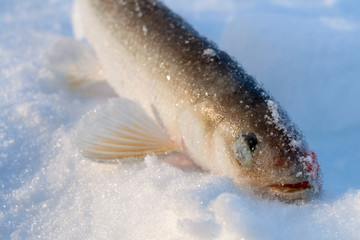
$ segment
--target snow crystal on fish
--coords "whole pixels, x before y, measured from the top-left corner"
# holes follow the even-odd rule
[[[216,56],[216,51],[214,49],[208,48],[203,51],[203,55],[211,56],[212,57]]]

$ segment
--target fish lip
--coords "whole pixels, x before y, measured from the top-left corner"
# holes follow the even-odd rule
[[[279,183],[271,184],[266,186],[265,195],[270,196],[270,198],[276,199],[282,201],[280,202],[289,203],[294,203],[305,202],[309,201],[318,194],[318,193],[315,188],[311,185],[309,181],[299,181],[299,182],[283,184],[284,183]]]
[[[298,181],[287,181],[287,183],[277,181],[270,184],[264,185],[252,185],[252,190],[256,195],[261,196],[265,199],[277,200],[281,202],[290,204],[295,203],[302,203],[310,201],[316,196],[318,195],[319,191],[316,191],[316,187],[313,186],[311,180],[304,180],[306,179]]]
[[[296,193],[304,191],[313,189],[313,188],[309,182],[310,181],[304,181],[300,182],[292,183],[282,184],[284,183],[278,184],[271,184],[266,187],[270,188],[273,192],[280,192],[284,194],[291,193]]]

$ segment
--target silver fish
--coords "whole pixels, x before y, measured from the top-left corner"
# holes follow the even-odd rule
[[[214,44],[203,37],[179,16],[174,13],[160,2],[153,0],[76,0],[74,7],[74,26],[77,37],[86,38],[94,50],[102,68],[101,74],[121,97],[132,101],[115,100],[92,116],[87,118],[84,130],[80,131],[79,144],[81,151],[86,157],[103,160],[130,159],[151,154],[161,155],[180,152],[204,170],[230,177],[241,187],[250,186],[253,191],[267,197],[290,201],[310,198],[318,193],[321,188],[320,168],[315,155],[309,148],[302,134],[275,100],[260,86],[256,80],[245,72],[238,63]]]

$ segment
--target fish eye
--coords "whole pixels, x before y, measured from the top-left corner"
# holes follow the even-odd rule
[[[250,132],[243,134],[237,138],[235,142],[234,141],[233,149],[235,157],[240,164],[244,166],[249,166],[251,163],[253,158],[252,154],[255,150],[257,146],[258,142],[258,141],[255,134]]]
[[[255,134],[251,132],[244,134],[242,134],[242,136],[244,139],[244,140],[248,146],[252,153],[253,152],[255,151],[258,144],[258,140]]]

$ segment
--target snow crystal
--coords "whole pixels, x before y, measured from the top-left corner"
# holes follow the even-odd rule
[[[208,48],[204,50],[203,55],[207,55],[212,57],[216,56],[216,53],[214,49]]]
[[[142,30],[145,36],[147,35],[148,30],[145,24],[144,26],[143,24],[142,29]]]
[[[272,122],[271,123],[278,125],[281,129],[287,130],[285,128],[280,121],[280,116],[278,110],[278,106],[274,101],[270,100],[267,101],[268,108],[271,114],[271,118],[268,119]]]
[[[311,146],[315,148],[324,173],[324,191],[320,197],[308,203],[293,205],[257,198],[244,189],[237,189],[229,178],[202,172],[181,170],[162,161],[157,156],[147,156],[145,160],[130,163],[104,164],[83,158],[74,144],[79,121],[84,114],[115,95],[107,91],[99,93],[99,86],[106,88],[104,83],[98,83],[94,90],[87,89],[87,94],[70,92],[60,87],[49,87],[54,77],[43,64],[50,49],[60,38],[72,36],[70,18],[72,1],[34,1],[3,1],[0,5],[0,28],[2,32],[0,39],[0,50],[3,57],[0,63],[0,239],[300,239],[358,239],[360,235],[360,190],[359,171],[360,113],[353,109],[359,109],[359,32],[356,27],[351,31],[340,31],[326,26],[318,20],[318,10],[325,17],[359,20],[356,10],[360,5],[355,1],[295,1],[291,8],[279,8],[273,5],[282,1],[273,1],[263,5],[256,1],[247,6],[245,15],[242,7],[233,0],[226,0],[227,5],[217,8],[219,1],[164,1],[172,4],[177,12],[183,13],[199,31],[207,36],[222,36],[221,46],[240,60],[249,73],[254,74],[286,108],[305,131]],[[269,103],[274,119],[280,122],[275,103]],[[226,11],[231,11],[232,20],[228,22],[224,16]],[[310,163],[313,159],[309,157],[303,160]],[[321,9],[308,9],[310,5]],[[216,24],[209,26],[209,21]]]
[[[278,109],[279,107],[277,103],[276,103],[272,100],[267,100],[267,104],[269,112],[270,112],[271,116],[265,115],[265,119],[267,119],[267,123],[273,125],[275,125],[276,128],[280,130],[284,130],[283,131],[286,135],[288,131],[286,124],[285,126],[286,123]],[[296,139],[295,141],[292,141],[291,144],[295,144],[297,143]],[[288,135],[289,137],[289,134]]]

